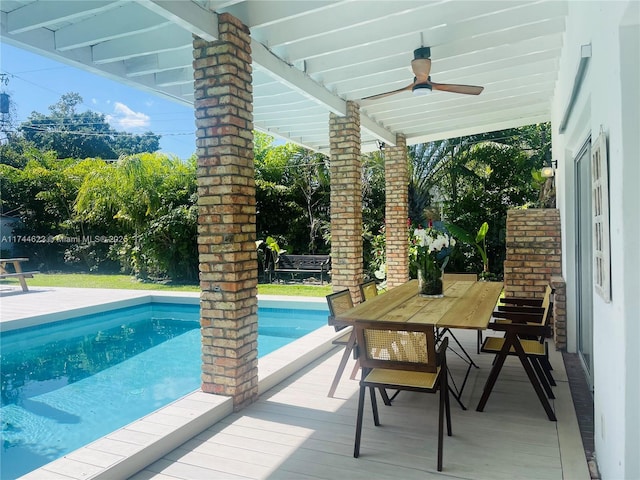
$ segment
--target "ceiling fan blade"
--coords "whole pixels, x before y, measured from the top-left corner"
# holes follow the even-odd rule
[[[372,100],[381,98],[399,93],[403,91],[411,90],[415,83],[411,83],[411,84],[405,87],[395,90],[371,96],[362,98],[361,100]]]
[[[469,85],[449,84],[441,84],[429,81],[428,83],[431,85],[434,90],[447,91],[447,92],[464,94],[473,95],[479,95],[484,89],[484,87],[478,86]]]

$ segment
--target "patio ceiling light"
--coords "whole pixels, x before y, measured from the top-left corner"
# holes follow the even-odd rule
[[[541,169],[541,173],[543,177],[548,178],[554,177],[556,168],[558,163],[557,160],[552,160],[549,165],[545,166]]]
[[[412,92],[414,96],[424,96],[430,94],[432,91],[432,87],[430,84],[426,83],[421,83],[423,84],[415,84],[412,88]]]

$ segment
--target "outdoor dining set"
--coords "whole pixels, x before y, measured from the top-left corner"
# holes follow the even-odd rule
[[[448,436],[452,434],[450,396],[465,410],[462,394],[472,368],[480,368],[454,333],[459,329],[477,331],[477,352],[495,355],[475,411],[483,412],[508,356],[517,357],[549,420],[555,421],[556,417],[549,400],[554,398],[552,388],[555,384],[549,359],[546,340],[550,335],[553,291],[548,286],[542,298],[502,297],[503,283],[478,281],[467,275],[448,274],[444,279],[444,291],[442,296],[424,296],[419,294],[417,280],[411,280],[380,295],[373,280],[360,285],[360,303],[355,306],[349,290],[338,291],[327,296],[330,314],[327,322],[337,330],[344,329],[345,334],[338,343],[344,344],[345,348],[329,392],[330,397],[334,395],[349,358],[353,356],[357,360],[351,375],[352,380],[360,372],[354,455],[359,457],[366,392],[368,388],[375,426],[380,425],[377,398],[378,393],[386,405],[391,406],[396,395],[403,390],[439,394],[437,469],[442,470],[442,452],[445,422]],[[456,380],[447,366],[447,352],[454,353],[466,362],[465,375]]]

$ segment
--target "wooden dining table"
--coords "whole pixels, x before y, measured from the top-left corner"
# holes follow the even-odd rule
[[[439,328],[482,330],[486,329],[503,287],[502,282],[468,281],[444,281],[444,296],[440,298],[428,298],[419,295],[417,280],[411,280],[407,282],[335,316],[336,320],[352,323],[356,320],[405,322],[412,323],[432,324]]]
[[[449,331],[467,359],[468,369],[461,385],[453,394],[464,409],[460,397],[472,366],[478,367],[455,337],[450,329],[462,329],[480,331],[486,330],[503,288],[503,282],[445,280],[443,296],[439,298],[424,297],[419,294],[417,280],[412,280],[393,288],[342,313],[335,315],[335,320],[344,323],[353,323],[357,320],[401,322],[427,324],[434,324],[440,338]]]

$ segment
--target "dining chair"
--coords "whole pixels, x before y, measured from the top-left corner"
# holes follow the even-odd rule
[[[334,327],[336,332],[346,328],[353,324],[337,321],[335,317],[339,314],[353,308],[354,304],[349,290],[346,289],[341,291],[330,294],[326,296],[329,310],[328,324]],[[350,356],[352,354],[356,338],[353,329],[346,338],[344,336],[332,342],[337,345],[344,345],[345,349],[329,391],[328,396],[333,397]],[[351,375],[351,379],[355,378],[359,365],[356,359],[356,363]]]
[[[503,298],[496,307],[496,309],[493,313],[493,318],[500,318],[504,321],[524,321],[520,318],[509,313],[513,312],[540,314],[540,318],[528,318],[529,321],[544,320],[546,310],[551,316],[553,307],[553,290],[551,286],[547,284],[543,298],[527,298],[515,297]],[[548,344],[545,348],[545,356],[535,356],[535,360],[539,363],[551,386],[556,386],[556,383],[551,372],[553,368],[548,359]],[[528,340],[537,339],[539,343],[544,344],[545,338],[541,337],[529,336]],[[510,314],[511,320],[506,319]]]
[[[517,356],[521,363],[550,421],[556,421],[556,417],[547,398],[554,398],[549,378],[551,378],[546,339],[551,336],[550,321],[552,310],[549,296],[543,299],[543,314],[536,311],[512,311],[494,312],[494,318],[497,312],[501,317],[495,318],[489,323],[489,329],[506,332],[504,337],[487,336],[480,351],[496,354],[492,368],[485,384],[484,390],[476,410],[483,411],[507,356]]]
[[[369,280],[364,282],[359,285],[361,301],[365,301],[370,299],[378,295],[377,284],[375,280]]]
[[[439,393],[437,470],[442,472],[443,448],[443,423],[446,416],[448,437],[452,435],[446,356],[448,341],[447,337],[435,348],[435,326],[428,324],[410,324],[403,322],[369,321],[355,321],[354,329],[356,333],[358,357],[360,361],[361,371],[354,449],[354,457],[359,458],[362,432],[364,404],[366,389],[369,389],[374,421],[375,426],[380,426],[375,389],[382,391],[388,389],[405,390],[424,393]]]

